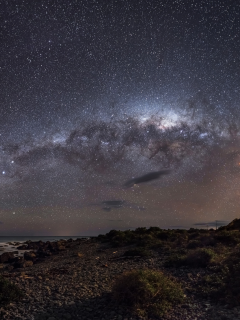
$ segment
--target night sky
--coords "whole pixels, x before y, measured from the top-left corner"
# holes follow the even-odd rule
[[[0,0],[0,235],[96,235],[114,229],[124,230],[144,226],[158,226],[164,228],[188,228],[217,220],[228,221],[239,217],[240,209],[240,2],[231,0],[74,0],[25,0]],[[170,170],[170,173],[151,181],[127,187],[125,182],[158,170]]]

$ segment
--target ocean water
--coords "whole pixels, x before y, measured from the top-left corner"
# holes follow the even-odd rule
[[[0,236],[0,244],[10,242],[22,242],[20,243],[27,241],[27,240],[36,241],[42,240],[43,242],[50,241],[57,241],[61,239],[67,240],[71,238],[75,240],[75,239],[80,238],[89,238],[91,237],[77,236]]]

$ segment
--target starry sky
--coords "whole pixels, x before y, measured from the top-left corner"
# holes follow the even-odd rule
[[[183,228],[211,224],[216,220],[227,222],[239,217],[240,205],[240,8],[239,1],[227,0],[63,0],[0,0],[0,231],[0,235],[96,235],[114,229],[124,230],[139,227],[158,226],[164,228]],[[169,174],[148,182],[125,187],[125,181],[159,170],[170,170]]]

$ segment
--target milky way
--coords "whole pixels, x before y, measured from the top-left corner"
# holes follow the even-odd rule
[[[239,132],[240,128],[239,91],[240,8],[237,1],[109,1],[42,1],[38,3],[24,0],[15,2],[3,1],[0,11],[1,44],[0,49],[1,112],[0,125],[0,231],[4,234],[58,234],[62,235],[85,234],[97,234],[114,228],[123,229],[154,225],[165,227],[186,227],[216,220],[228,221],[238,216],[239,209],[240,163]],[[136,177],[159,170],[171,170],[169,174],[158,180],[151,181],[125,189],[124,183]]]

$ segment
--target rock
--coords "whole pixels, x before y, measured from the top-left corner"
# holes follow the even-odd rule
[[[18,258],[14,258],[14,265],[13,263],[14,268],[23,268],[23,266],[22,266],[24,262],[25,261],[23,257],[16,257]]]
[[[29,267],[33,265],[33,261],[29,260],[27,261],[22,257],[18,257],[13,260],[15,261],[13,265],[15,269],[16,268],[22,268]]]
[[[25,267],[31,267],[33,265],[33,261],[29,260],[28,260],[24,262]]]
[[[59,246],[57,247],[59,251],[61,251],[65,250],[65,246]]]
[[[21,245],[16,248],[19,250],[24,250],[28,249],[28,246],[26,245]]]
[[[14,268],[14,266],[12,265],[7,265],[5,269],[6,270],[9,272],[13,270]]]
[[[6,252],[0,255],[0,263],[8,262],[9,260],[14,259],[14,254],[11,252]]]
[[[25,252],[24,254],[24,258],[25,260],[29,260],[34,261],[36,257],[36,254],[33,252]]]

